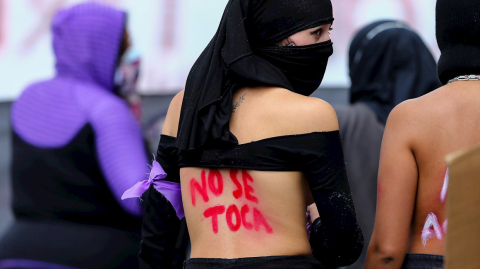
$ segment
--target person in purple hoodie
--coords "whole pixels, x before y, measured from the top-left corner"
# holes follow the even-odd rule
[[[138,268],[137,256],[140,242],[141,207],[138,199],[120,200],[123,191],[143,178],[148,171],[147,156],[139,126],[127,105],[114,91],[114,74],[119,60],[128,47],[128,35],[126,31],[126,13],[98,3],[84,3],[58,12],[52,22],[53,46],[56,59],[56,76],[52,79],[32,84],[27,87],[12,107],[11,117],[12,131],[12,164],[13,208],[15,222],[0,240],[0,268]]]

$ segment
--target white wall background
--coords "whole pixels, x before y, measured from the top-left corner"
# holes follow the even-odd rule
[[[139,84],[140,91],[145,94],[169,94],[183,89],[186,77],[192,64],[212,37],[216,30],[227,0],[102,0],[115,6],[125,9],[129,17],[128,25],[135,48],[142,56],[142,73]],[[0,100],[14,100],[28,84],[54,75],[54,60],[51,48],[51,37],[49,31],[50,20],[57,9],[77,3],[83,0],[0,0]],[[392,18],[402,20],[417,30],[437,58],[438,54],[434,33],[435,29],[434,15],[435,11],[435,0],[333,0],[335,20],[332,35],[335,52],[330,60],[323,86],[348,87],[349,83],[347,64],[347,55],[349,44],[356,30],[370,22],[379,19]]]

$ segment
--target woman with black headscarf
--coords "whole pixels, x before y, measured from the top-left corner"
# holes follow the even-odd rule
[[[365,244],[367,246],[373,231],[375,215],[377,184],[377,178],[383,132],[385,127],[385,121],[389,113],[396,105],[405,100],[419,97],[439,87],[440,83],[436,73],[436,63],[431,53],[421,39],[419,35],[402,22],[389,20],[382,20],[370,24],[361,29],[352,40],[349,53],[349,65],[351,82],[350,95],[351,106],[335,106],[339,124],[344,149],[347,173],[356,207],[358,219],[365,238]],[[358,261],[348,268],[363,268],[366,255],[365,248],[362,255]]]
[[[337,121],[333,108],[323,101],[308,97],[321,83],[329,57],[333,51],[328,31],[333,19],[330,0],[229,0],[216,34],[191,69],[185,91],[176,96],[170,105],[161,137],[156,159],[164,170],[155,164],[159,177],[154,176],[146,197],[140,262],[144,268],[170,267],[177,232],[183,212],[171,195],[159,186],[165,182],[181,182],[183,205],[192,244],[191,259],[186,262],[185,268],[330,268],[351,264],[356,260],[362,249],[363,237],[358,225],[346,175]],[[314,200],[317,204],[321,216],[314,221],[309,244],[306,228],[305,207]]]
[[[397,21],[385,20],[370,24],[358,32],[352,41],[349,52],[349,72],[351,80],[350,99],[351,104],[362,103],[373,111],[380,122],[384,125],[391,110],[397,105],[403,101],[421,96],[437,88],[441,85],[436,73],[436,64],[431,53],[420,37],[405,24]]]

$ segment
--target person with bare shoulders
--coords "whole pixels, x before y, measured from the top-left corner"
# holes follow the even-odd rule
[[[316,90],[322,81],[329,57],[333,52],[329,29],[333,21],[331,0],[280,1],[276,0],[229,0],[217,32],[191,69],[184,92],[179,93],[171,102],[162,133],[156,160],[160,164],[152,177],[163,177],[162,182],[181,182],[182,206],[153,180],[146,195],[140,262],[143,268],[169,268],[179,221],[185,215],[191,242],[191,258],[185,263],[184,268],[332,268],[354,263],[363,248],[363,237],[357,221],[346,174],[336,115],[332,107],[326,102],[308,96]],[[307,236],[305,210],[314,200],[318,205],[320,217],[314,221],[309,240]]]
[[[385,125],[388,115],[395,106],[406,100],[419,97],[436,89],[441,86],[436,69],[436,63],[433,56],[419,35],[403,22],[394,20],[381,20],[369,24],[357,32],[351,43],[349,51],[349,70],[351,85],[349,92],[350,104],[334,106],[339,122],[339,128],[342,139],[348,177],[357,212],[357,216],[365,238],[365,246],[369,243],[373,231],[375,218],[377,182],[381,144]],[[353,264],[347,269],[364,268],[367,250],[365,247],[360,258]]]
[[[480,55],[480,29],[477,25],[479,20],[480,2],[464,0],[438,0],[436,8],[436,33],[441,55],[438,65],[438,75],[444,86],[419,98],[403,102],[392,111],[387,122],[382,145],[379,170],[377,210],[374,230],[367,254],[366,268],[443,268],[443,259],[447,226],[445,201],[448,185],[448,169],[444,159],[447,154],[480,143],[480,113],[478,109],[480,105],[480,76],[473,75],[464,77],[463,75],[480,74],[480,63],[478,59]]]

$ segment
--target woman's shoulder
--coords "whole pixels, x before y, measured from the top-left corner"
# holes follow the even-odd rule
[[[176,137],[177,135],[180,113],[182,105],[184,93],[183,89],[182,91],[175,95],[171,102],[170,103],[164,123],[162,131],[162,135],[163,134],[173,137]]]
[[[393,114],[394,116],[401,117],[406,121],[410,121],[412,117],[418,119],[427,118],[433,116],[441,115],[443,116],[446,111],[445,107],[451,107],[453,104],[453,100],[456,94],[452,94],[452,84],[448,84],[441,87],[423,95],[419,97],[406,100],[397,105],[392,111],[389,116]]]
[[[409,131],[413,136],[412,130],[408,131],[408,129],[423,129],[431,124],[433,120],[445,118],[446,107],[450,107],[449,103],[452,99],[444,95],[444,90],[446,86],[440,88],[417,98],[409,99],[402,102],[393,108],[388,117],[386,127],[401,129],[408,133]]]
[[[272,96],[272,102],[276,104],[271,107],[274,113],[278,115],[282,120],[283,125],[295,128],[297,133],[322,132],[339,130],[337,115],[333,107],[327,102],[321,99],[313,97],[305,96],[282,89],[281,93]]]
[[[262,104],[257,106],[262,111],[258,111],[265,120],[265,126],[272,125],[273,129],[278,130],[278,135],[300,134],[305,133],[335,131],[339,129],[336,113],[332,106],[328,103],[318,98],[305,96],[290,91],[282,88],[268,87],[261,89],[253,89],[256,91],[255,98],[255,104]],[[172,100],[169,106],[162,133],[163,134],[176,137],[177,133],[184,92],[180,91]]]

